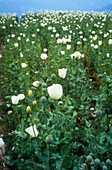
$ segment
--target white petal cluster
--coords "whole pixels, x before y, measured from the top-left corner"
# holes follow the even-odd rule
[[[38,87],[40,82],[38,81],[34,81],[33,84],[33,86]]]
[[[23,63],[21,64],[22,68],[26,68],[27,66],[27,64],[25,63]]]
[[[112,45],[112,39],[109,39],[109,45]]]
[[[18,95],[19,99],[19,100],[23,100],[25,97],[25,95],[24,94],[20,94]]]
[[[32,137],[37,137],[39,132],[38,131],[36,127],[36,125],[32,126],[31,126],[25,129],[26,132]]]
[[[59,77],[63,78],[64,79],[65,78],[67,73],[67,69],[63,68],[62,69],[58,69],[58,73]]]
[[[76,58],[80,59],[82,56],[80,52],[77,51],[75,52],[72,54],[71,53],[71,57],[72,59]]]
[[[16,43],[13,45],[17,48],[19,45],[20,44]]]
[[[1,137],[0,140],[0,148],[4,146],[5,143]]]
[[[15,105],[18,104],[19,100],[19,97],[17,96],[13,96],[11,97],[12,103],[13,104]]]
[[[41,59],[44,60],[46,60],[48,57],[46,53],[42,53],[41,55]]]
[[[60,99],[61,98],[63,94],[63,90],[62,85],[58,84],[52,84],[54,85],[50,86],[47,88],[49,95],[51,98],[57,100],[55,99]]]

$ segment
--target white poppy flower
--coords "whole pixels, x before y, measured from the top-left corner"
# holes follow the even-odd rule
[[[33,81],[33,86],[38,87],[40,82],[39,81],[35,81],[34,83]]]
[[[62,43],[62,39],[59,38],[57,41],[58,44]]]
[[[46,60],[48,56],[47,55],[46,53],[42,53],[41,55],[41,59],[44,60]]]
[[[22,65],[22,68],[26,68],[27,66],[27,64],[25,63],[20,64]]]
[[[112,45],[112,39],[109,39],[109,45]]]
[[[98,45],[101,46],[102,45],[102,41],[100,41],[102,40],[98,41]]]
[[[109,55],[111,54],[107,53],[107,57],[111,56]]]
[[[43,51],[46,52],[47,52],[47,48],[44,48]]]
[[[31,126],[25,129],[26,132],[32,137],[37,137],[38,136],[38,132],[36,128],[36,125],[32,126]]]
[[[64,55],[65,53],[65,51],[61,51],[61,55]]]
[[[13,96],[11,97],[12,103],[13,104],[18,104],[19,101],[19,97],[17,96]]]
[[[98,49],[98,45],[94,45],[94,49]]]
[[[0,140],[0,148],[4,146],[5,143],[1,137]]]
[[[58,99],[62,97],[63,93],[63,89],[61,85],[59,84],[53,84],[53,85],[48,87],[47,89],[49,94],[52,99]]]
[[[19,45],[20,44],[16,43],[13,45],[17,48]]]
[[[59,37],[59,34],[57,32],[55,36],[58,37]]]
[[[68,49],[66,50],[70,50],[71,49],[71,45],[69,43],[66,48]]]
[[[24,94],[20,94],[18,95],[19,99],[19,100],[23,100],[25,97],[25,95]]]
[[[20,51],[20,57],[23,57],[23,55]]]
[[[79,58],[80,60],[81,56],[81,53],[77,51],[74,53],[75,58]]]
[[[58,73],[59,77],[60,77],[64,79],[66,77],[67,69],[63,68],[62,69],[58,69]]]

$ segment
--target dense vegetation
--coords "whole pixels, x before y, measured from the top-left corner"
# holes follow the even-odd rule
[[[0,56],[1,71],[1,96],[5,100],[1,107],[2,115],[1,123],[5,123],[8,133],[2,137],[3,141],[1,143],[5,142],[7,147],[6,151],[9,156],[10,160],[7,166],[14,169],[28,170],[45,169],[50,170],[59,169],[65,170],[71,169],[75,170],[82,169],[104,169],[112,169],[112,13],[82,12],[62,12],[46,11],[39,13],[29,13],[22,16],[20,24],[18,24],[18,18],[14,15],[0,15],[0,31],[1,43],[4,48],[4,55]]]

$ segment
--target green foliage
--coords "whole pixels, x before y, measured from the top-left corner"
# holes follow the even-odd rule
[[[62,12],[46,12],[39,13],[29,13],[22,16],[20,25],[12,21],[17,20],[17,17],[13,16],[9,18],[7,15],[5,19],[1,16],[0,20],[5,22],[6,28],[9,32],[3,34],[3,24],[0,28],[4,37],[4,54],[1,59],[1,71],[2,79],[0,83],[3,90],[1,93],[5,101],[1,107],[3,113],[1,123],[6,122],[6,126],[11,134],[3,137],[7,145],[7,152],[10,156],[9,167],[13,169],[22,169],[26,170],[31,169],[63,170],[70,169],[76,170],[85,168],[89,170],[93,167],[98,170],[107,168],[111,170],[112,164],[112,126],[112,74],[111,70],[112,66],[112,45],[108,43],[112,38],[111,22],[112,18],[112,14],[106,13],[100,13]],[[54,99],[49,96],[48,89],[52,84],[58,84],[62,85],[63,91],[62,97],[57,100]],[[25,98],[20,100],[17,104],[13,104],[11,97],[21,95],[19,94],[24,94]],[[65,77],[59,76],[59,69],[63,68],[67,68],[67,73]],[[41,56],[43,53],[47,54],[47,58],[42,60]],[[14,29],[9,29],[9,24],[12,24]],[[31,126],[30,133],[25,130]],[[67,49],[67,45],[70,45],[71,49]],[[102,40],[102,45],[97,44]],[[38,136],[35,135],[38,130]],[[33,126],[33,125],[35,125],[36,131]],[[57,95],[58,91],[54,94]],[[78,54],[73,52],[79,52]]]

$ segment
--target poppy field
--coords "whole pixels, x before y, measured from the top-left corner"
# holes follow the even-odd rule
[[[5,144],[6,148],[2,155],[9,155],[8,162],[4,160],[0,161],[1,165],[5,165],[9,168],[15,170],[84,170],[112,170],[112,13],[61,11],[39,11],[41,12],[23,14],[19,23],[18,17],[14,14],[0,14],[0,43],[2,50],[2,54],[0,54],[0,98],[4,99],[0,107],[0,124],[4,125],[5,133],[0,135],[0,150]]]

